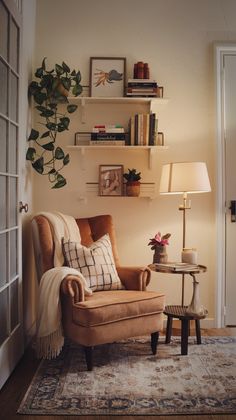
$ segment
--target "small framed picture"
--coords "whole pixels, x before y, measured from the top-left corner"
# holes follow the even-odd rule
[[[90,57],[90,96],[95,97],[123,97],[125,94],[125,88],[126,66],[126,58],[122,57],[108,58],[110,57]]]
[[[123,194],[123,165],[99,165],[99,195],[102,196],[122,196]]]

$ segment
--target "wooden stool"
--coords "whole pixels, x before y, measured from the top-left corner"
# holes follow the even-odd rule
[[[200,319],[205,318],[205,315],[199,317],[187,314],[186,313],[187,306],[175,305],[170,305],[165,307],[164,314],[167,315],[167,320],[166,339],[164,343],[169,344],[171,340],[172,330],[172,326],[173,318],[177,318],[177,319],[181,320],[181,355],[188,355],[188,341],[190,326],[190,321],[195,319],[195,326],[196,332],[197,344],[201,344],[201,340]]]

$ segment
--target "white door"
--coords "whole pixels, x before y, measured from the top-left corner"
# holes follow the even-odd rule
[[[20,220],[18,211],[19,191],[19,164],[18,160],[19,128],[19,64],[20,24],[19,1],[9,0],[0,0],[0,389],[16,365],[23,352],[22,300],[21,255],[20,251],[21,237]]]
[[[236,326],[236,220],[235,216],[231,216],[231,201],[235,201],[235,208],[236,206],[236,51],[235,54],[225,54],[223,59],[224,73],[224,114],[225,136],[225,187],[226,215],[225,224],[226,244],[225,255],[226,259],[225,264],[225,271],[226,275],[225,284],[225,326]],[[232,210],[234,210],[234,203],[232,203]]]

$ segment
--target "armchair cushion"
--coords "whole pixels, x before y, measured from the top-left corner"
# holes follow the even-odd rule
[[[100,292],[95,294],[90,297],[88,296],[85,301],[73,305],[73,321],[77,324],[84,327],[92,327],[119,322],[123,320],[129,320],[137,318],[140,318],[140,327],[142,330],[142,317],[159,314],[163,312],[164,302],[164,295],[161,293],[141,291],[135,291],[119,290],[121,291]]]
[[[94,291],[111,290],[124,288],[119,278],[115,265],[110,238],[108,234],[107,234],[95,242],[89,247],[84,246],[77,242],[68,241],[62,240],[63,251],[67,267],[68,266],[74,268],[80,271],[87,281],[89,287]]]

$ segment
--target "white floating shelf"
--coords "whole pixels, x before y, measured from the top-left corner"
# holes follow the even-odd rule
[[[91,151],[95,150],[112,149],[118,149],[126,151],[134,151],[147,150],[148,152],[148,166],[150,170],[152,167],[152,158],[154,153],[158,151],[163,151],[168,149],[168,146],[147,146],[149,145],[143,146],[121,146],[97,145],[99,146],[94,145],[90,146],[91,145],[80,145],[82,146],[76,145],[72,146],[71,144],[71,146],[67,146],[67,150],[68,149],[72,151],[80,151],[82,156],[84,157],[85,156],[85,152],[89,150]]]

